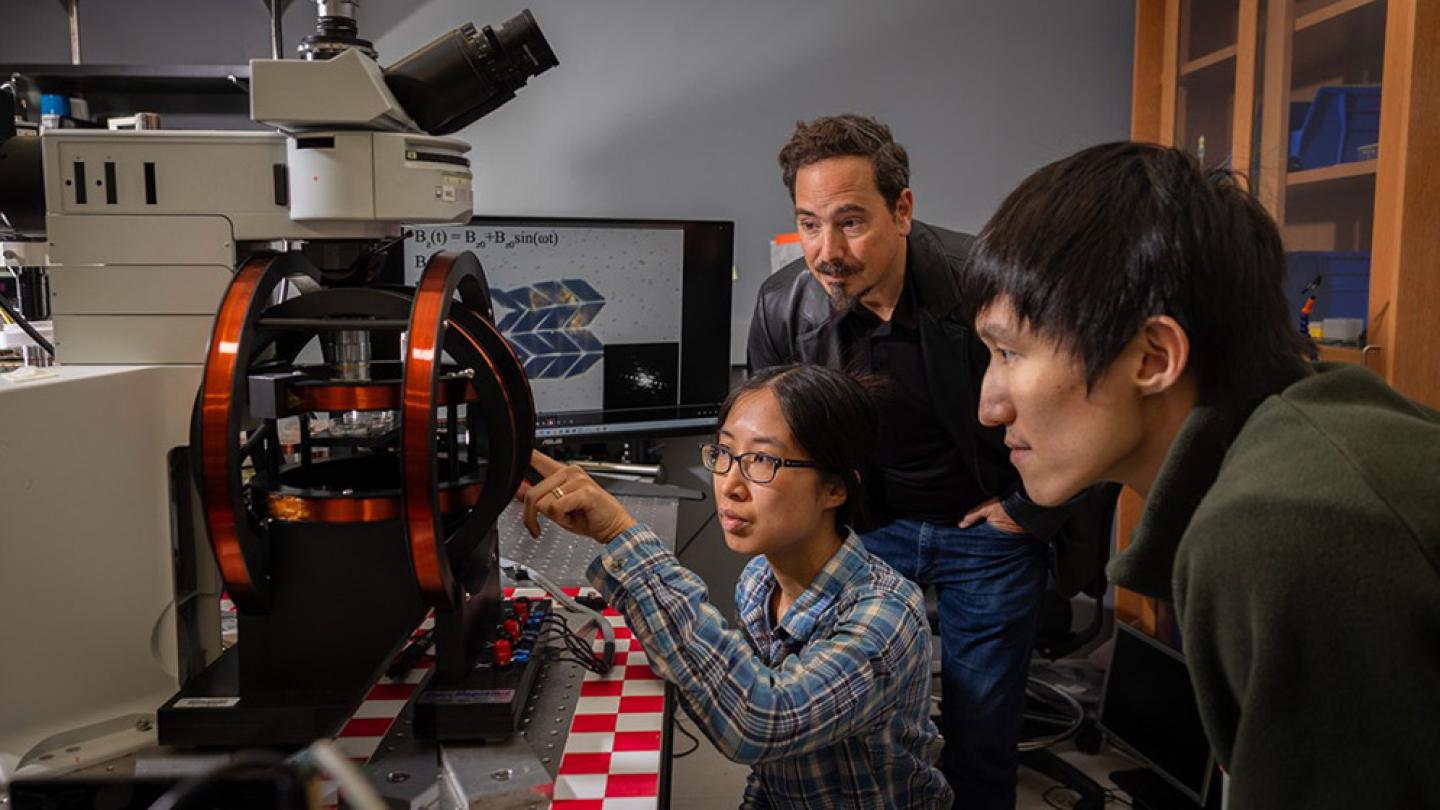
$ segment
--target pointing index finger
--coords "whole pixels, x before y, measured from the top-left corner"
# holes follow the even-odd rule
[[[564,469],[564,465],[537,450],[532,450],[531,462],[531,466],[542,478],[546,478]]]

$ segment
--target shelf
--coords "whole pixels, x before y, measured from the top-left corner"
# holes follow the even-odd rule
[[[1237,46],[1233,44],[1206,54],[1181,65],[1180,72],[1182,79],[1188,79],[1210,68],[1234,61],[1237,54]]]
[[[1181,65],[1205,59],[1217,51],[1223,51],[1229,46],[1232,53],[1238,41],[1240,0],[1180,0],[1159,4],[1172,7],[1178,14],[1177,26],[1178,42],[1177,56]]]
[[[1381,0],[1337,0],[1297,17],[1292,46],[1292,87],[1299,95],[1291,100],[1305,100],[1317,86],[1331,84],[1374,84],[1382,82],[1386,24],[1386,4]]]
[[[1287,177],[1289,187],[1336,183],[1357,178],[1373,178],[1377,168],[1377,159],[1363,161],[1347,162],[1319,168],[1290,172]]]
[[[250,75],[249,65],[169,65],[33,64],[0,64],[0,76],[7,77],[12,74],[21,74],[46,93],[80,94],[94,92],[141,94],[152,93],[210,93],[243,94]]]
[[[1320,362],[1336,362],[1362,364],[1362,350],[1356,347],[1324,344],[1317,345]]]
[[[1380,4],[1384,0],[1335,0],[1315,10],[1297,17],[1295,21],[1295,31],[1299,32],[1366,7]]]

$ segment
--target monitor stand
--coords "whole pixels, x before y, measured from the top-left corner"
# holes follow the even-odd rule
[[[558,460],[576,465],[587,472],[605,489],[613,495],[701,501],[706,497],[704,493],[695,489],[657,482],[656,478],[664,476],[664,468],[660,463],[652,441],[645,438],[634,438],[626,442],[636,458],[645,459],[646,463],[623,461],[598,460],[594,458],[576,459],[567,459],[563,453],[555,453],[547,448]],[[533,469],[527,479],[535,483]],[[648,463],[653,458],[657,463]]]
[[[1109,777],[1113,784],[1131,796],[1135,810],[1202,810],[1201,806],[1192,799],[1181,792],[1148,767],[1112,772]]]
[[[616,496],[627,496],[669,498],[681,500],[704,500],[704,494],[697,490],[668,484],[661,484],[645,481],[634,481],[604,477],[596,477],[597,482],[607,491]]]

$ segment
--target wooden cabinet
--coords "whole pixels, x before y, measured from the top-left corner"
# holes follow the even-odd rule
[[[1322,359],[1365,363],[1406,396],[1440,409],[1440,0],[1137,0],[1131,137],[1180,147],[1200,157],[1206,168],[1228,168],[1243,176],[1280,225],[1287,250],[1369,253],[1368,300],[1363,305],[1367,333],[1364,345],[1322,347]],[[1307,168],[1291,167],[1291,134],[1298,116],[1323,88],[1379,85],[1379,124],[1373,158],[1368,147],[1342,161]],[[1116,605],[1122,617],[1163,632],[1164,608],[1124,592]],[[1128,490],[1121,500],[1119,535],[1122,548],[1138,516],[1141,500]]]
[[[1184,147],[1208,166],[1229,168],[1244,176],[1281,226],[1288,251],[1358,251],[1370,254],[1365,362],[1405,395],[1440,408],[1440,4],[1432,0],[1138,0],[1132,137]],[[1322,88],[1380,86],[1379,132],[1373,156],[1310,168],[1291,168],[1292,105],[1310,103]],[[1360,361],[1363,353],[1359,346],[1326,350],[1335,359]]]

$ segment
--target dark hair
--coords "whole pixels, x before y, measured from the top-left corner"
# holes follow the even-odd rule
[[[785,185],[794,200],[796,175],[801,168],[831,158],[843,156],[862,156],[871,160],[876,186],[892,214],[900,195],[909,185],[908,155],[904,147],[895,142],[889,127],[874,118],[852,114],[818,118],[811,122],[797,121],[795,132],[780,152],[779,159]]]
[[[1266,210],[1226,171],[1205,172],[1196,159],[1176,149],[1122,141],[1088,148],[1033,172],[1004,201],[978,237],[961,280],[961,297],[971,319],[998,298],[1009,298],[1022,324],[1080,358],[1092,387],[1150,316],[1167,314],[1179,323],[1191,341],[1190,366],[1195,370],[1200,401],[1251,404],[1299,374],[1308,343],[1291,324],[1283,286],[1286,266],[1280,234]]]
[[[865,387],[845,373],[815,364],[792,364],[768,368],[752,376],[729,394],[720,409],[719,422],[723,426],[736,402],[747,394],[765,389],[772,391],[789,428],[800,448],[819,464],[822,473],[839,479],[845,487],[847,500],[836,509],[836,530],[843,535],[847,526],[853,526],[863,514],[869,467],[877,449],[879,418],[877,404]]]

